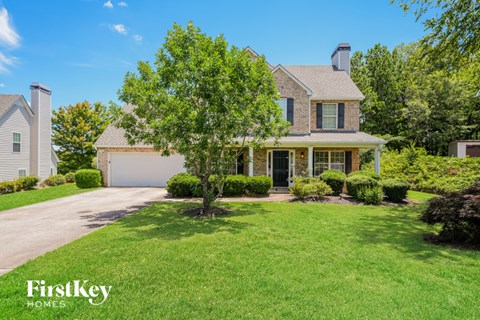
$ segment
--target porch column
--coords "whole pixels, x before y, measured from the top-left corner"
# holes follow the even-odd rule
[[[249,176],[253,176],[253,148],[251,147],[249,147]]]
[[[375,153],[374,168],[376,173],[379,174],[380,174],[380,149],[381,145],[375,148]]]
[[[314,147],[310,146],[308,148],[308,157],[307,162],[308,160],[308,166],[309,176],[313,176],[313,148]]]

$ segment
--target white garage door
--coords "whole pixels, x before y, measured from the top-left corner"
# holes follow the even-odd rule
[[[174,175],[181,172],[185,172],[184,166],[184,158],[180,155],[172,155],[168,157],[163,157],[158,153],[112,153],[110,157],[110,186],[146,186],[165,187],[168,180]]]

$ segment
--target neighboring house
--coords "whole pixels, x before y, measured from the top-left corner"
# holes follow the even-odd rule
[[[19,177],[30,175],[39,176],[42,180],[55,173],[56,175],[58,158],[52,147],[51,140],[51,92],[49,88],[39,83],[32,83],[31,88],[31,107],[27,102],[23,95],[12,95],[0,94],[0,181],[15,179]]]
[[[480,157],[480,140],[457,140],[449,143],[449,156],[461,158],[470,157]]]
[[[375,171],[380,172],[379,149],[386,141],[359,131],[359,105],[364,96],[350,78],[350,45],[343,43],[338,45],[332,55],[332,65],[300,65],[271,67],[280,97],[279,103],[287,120],[291,123],[289,136],[282,138],[279,146],[275,146],[272,140],[267,141],[264,148],[259,150],[250,149],[239,156],[234,173],[249,175],[270,175],[273,180],[274,187],[288,187],[293,176],[303,173],[308,173],[315,176],[328,169],[337,169],[348,173],[359,169],[360,162],[359,153],[361,148],[375,148]],[[141,145],[129,146],[124,136],[124,131],[110,125],[96,142],[98,167],[103,172],[105,184],[109,186],[165,186],[168,179],[175,174],[183,171],[183,157],[179,155],[163,157],[153,151],[151,146]],[[252,49],[246,48],[254,60],[258,56]],[[126,105],[124,111],[131,111],[135,106]]]

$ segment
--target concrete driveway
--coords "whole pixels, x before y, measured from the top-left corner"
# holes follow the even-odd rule
[[[157,188],[104,188],[99,190],[66,197],[41,203],[0,212],[0,275],[5,273],[41,255],[94,231],[103,226],[122,218],[126,215],[158,201],[162,201],[166,193],[165,189]]]

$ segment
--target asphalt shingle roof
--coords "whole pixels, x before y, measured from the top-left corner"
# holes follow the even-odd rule
[[[2,116],[14,103],[16,101],[22,96],[18,95],[14,95],[4,94],[0,94],[0,116]]]
[[[337,69],[330,65],[293,65],[291,66],[284,66],[284,68],[299,80],[312,91],[312,99],[319,100],[363,100],[364,96],[351,79],[349,75],[344,71],[335,70]]]

